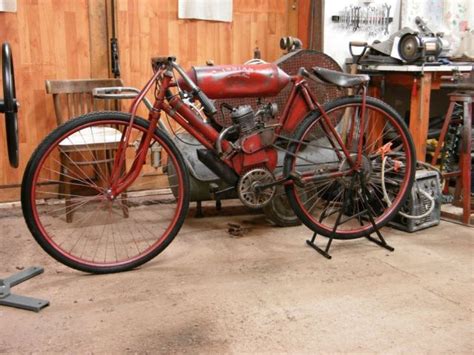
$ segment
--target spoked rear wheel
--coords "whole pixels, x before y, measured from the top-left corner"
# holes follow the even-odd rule
[[[122,193],[114,198],[110,198],[109,189],[115,155],[123,133],[130,121],[130,115],[116,112],[102,112],[85,115],[69,121],[52,132],[40,145],[32,156],[25,171],[22,187],[22,207],[27,224],[34,237],[47,253],[65,265],[82,271],[94,273],[107,273],[125,271],[136,267],[155,257],[168,246],[180,229],[186,215],[189,202],[189,188],[188,177],[182,157],[168,137],[158,130],[154,132],[147,155],[147,159],[135,181]],[[122,176],[130,169],[136,156],[139,143],[149,125],[147,121],[135,117],[129,145],[126,149],[126,163],[121,172]],[[168,177],[168,168],[173,165],[173,178]]]
[[[296,177],[299,183],[286,186],[286,191],[293,209],[306,226],[320,234],[338,239],[350,239],[365,236],[375,231],[367,213],[373,215],[377,228],[382,227],[392,219],[401,207],[411,188],[415,172],[415,151],[411,137],[406,126],[397,113],[391,107],[379,100],[367,97],[365,116],[361,122],[362,101],[362,97],[345,97],[327,104],[324,109],[353,160],[357,159],[357,149],[360,136],[363,131],[361,165],[359,172],[335,178],[337,173],[350,171],[350,165],[343,152],[341,146],[331,134],[320,113],[316,111],[307,117],[294,135],[295,143],[291,144],[284,165],[285,173]]]

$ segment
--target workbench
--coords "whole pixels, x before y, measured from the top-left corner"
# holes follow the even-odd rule
[[[457,72],[470,72],[473,68],[473,63],[454,63],[447,65],[404,65],[382,64],[366,64],[357,66],[357,72],[371,75],[371,80],[369,90],[369,95],[380,98],[383,94],[386,85],[395,85],[405,87],[411,89],[409,129],[412,135],[414,142],[418,160],[425,161],[426,147],[426,142],[428,135],[430,112],[430,98],[432,90],[440,89],[441,85],[441,77],[453,74]]]

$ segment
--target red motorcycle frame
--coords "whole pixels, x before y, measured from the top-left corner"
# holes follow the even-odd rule
[[[130,110],[132,117],[129,127],[123,137],[116,156],[110,189],[110,198],[112,199],[125,190],[136,179],[145,160],[152,133],[157,128],[162,110],[171,117],[208,149],[216,151],[216,143],[219,143],[218,151],[230,152],[226,157],[222,157],[223,162],[239,175],[246,169],[256,166],[265,166],[269,171],[273,171],[277,162],[277,151],[267,144],[263,145],[258,134],[251,135],[246,141],[241,152],[232,151],[232,144],[226,139],[220,140],[218,131],[204,121],[176,95],[166,102],[165,96],[169,89],[178,87],[178,82],[173,80],[173,69],[179,73],[188,87],[194,92],[208,113],[216,112],[212,103],[194,82],[175,61],[174,57],[154,59],[154,74],[132,103]],[[318,80],[302,67],[298,74],[290,77],[292,88],[288,100],[278,123],[275,127],[273,141],[281,133],[290,134],[308,113],[317,109],[322,113],[323,127],[333,147],[337,147],[332,137],[342,149],[345,158],[352,170],[331,172],[330,177],[335,178],[347,175],[358,169],[361,163],[363,134],[360,135],[359,148],[355,162],[323,108],[308,87],[306,79]],[[128,173],[124,177],[119,177],[126,159],[123,153],[129,142],[132,124],[140,103],[157,81],[161,82],[160,89],[148,117],[150,124],[147,134],[143,137],[135,160]],[[302,177],[298,181],[309,182],[319,180],[328,176],[314,176]],[[362,84],[369,80],[363,75],[353,77],[353,84]],[[269,185],[260,187],[264,188],[281,183],[295,177],[287,176]],[[361,117],[364,117],[366,88],[362,85],[363,100]],[[223,82],[215,81],[214,91],[219,91]],[[270,87],[270,92],[278,90]],[[246,90],[240,95],[246,95]]]

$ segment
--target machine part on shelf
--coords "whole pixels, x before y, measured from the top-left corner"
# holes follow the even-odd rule
[[[405,34],[401,39],[399,43],[399,53],[401,58],[405,61],[409,63],[417,61],[421,57],[422,53],[420,50],[423,45],[423,38],[418,36],[418,34]],[[436,49],[436,43],[435,46]]]
[[[2,68],[3,90],[3,98],[0,102],[0,113],[4,113],[5,115],[6,134],[9,160],[11,166],[17,168],[19,164],[19,150],[18,127],[17,114],[19,105],[16,99],[16,95],[14,74],[14,70],[12,54],[10,46],[8,43],[3,43],[2,48]]]
[[[43,308],[49,305],[49,301],[13,294],[11,292],[11,288],[19,284],[44,272],[44,269],[39,267],[31,267],[4,279],[0,279],[0,305],[8,306],[32,311],[39,312]]]
[[[287,53],[293,52],[302,48],[302,41],[299,39],[295,37],[288,36],[286,37],[282,37],[280,40],[280,48],[287,51]]]
[[[427,144],[427,154],[432,155],[431,164],[439,164],[439,170],[446,173],[452,172],[458,170],[459,152],[461,141],[462,123],[464,114],[463,105],[455,101],[447,126],[445,120],[445,115],[430,117],[430,121]],[[443,142],[439,143],[439,141],[442,137],[442,126],[446,124]],[[433,159],[436,154],[436,163]],[[441,148],[437,147],[441,144]],[[439,150],[438,154],[435,153]]]
[[[408,199],[407,200],[401,210],[405,215],[417,215],[423,218],[409,219],[399,213],[389,224],[393,227],[400,230],[408,232],[413,232],[440,224],[441,204],[441,186],[438,172],[427,170],[418,170],[416,173],[415,181]],[[431,213],[427,214],[428,210]]]
[[[266,169],[262,168],[254,168],[243,174],[239,180],[237,187],[238,196],[243,204],[248,207],[254,209],[259,209],[271,202],[276,190],[276,186],[268,187],[264,189],[259,189],[259,186],[271,183],[275,181],[274,175]]]
[[[449,43],[443,38],[444,34],[442,33],[435,33],[429,29],[426,23],[418,16],[415,18],[415,22],[420,32],[408,33],[402,36],[399,43],[398,50],[401,59],[408,63],[423,62],[434,62],[439,59],[437,58],[446,57],[449,50]]]
[[[420,31],[405,27],[394,33],[385,41],[375,41],[370,45],[360,42],[350,42],[349,47],[354,63],[361,64],[400,64],[404,63],[411,64],[422,64],[426,63],[437,64],[440,58],[445,58],[449,50],[449,44],[443,36],[443,33],[434,33],[428,29],[425,23],[417,16],[416,23],[420,29]],[[353,47],[363,47],[362,52],[357,54],[353,53]]]
[[[406,33],[400,40],[398,50],[401,59],[406,63],[427,62],[434,62],[441,57],[445,57],[449,48],[447,41],[443,38],[438,36],[434,37],[430,36],[423,36],[418,33],[412,33],[414,34]]]
[[[415,32],[410,28],[406,27],[394,33],[385,41],[374,41],[370,46],[368,43],[364,42],[353,41],[349,42],[349,50],[353,59],[353,62],[357,64],[371,64],[375,63],[382,64],[401,64],[401,59],[396,49],[394,48],[398,48],[398,42],[403,35]],[[363,47],[362,53],[354,54],[353,47]]]

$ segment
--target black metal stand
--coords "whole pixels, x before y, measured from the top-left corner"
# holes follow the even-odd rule
[[[31,267],[27,269],[11,276],[5,279],[0,279],[0,305],[8,306],[38,312],[43,308],[49,305],[49,301],[23,296],[13,294],[10,292],[11,288],[23,282],[44,272],[44,269],[39,267]]]
[[[394,251],[394,248],[387,244],[374,220],[374,213],[370,205],[369,199],[369,193],[365,184],[365,178],[362,172],[356,175],[359,179],[361,192],[357,192],[358,195],[363,204],[364,210],[356,216],[361,226],[363,225],[362,219],[361,217],[365,215],[368,219],[374,228],[374,232],[377,234],[378,240],[370,235],[365,236],[366,239],[392,252]],[[346,221],[341,222],[343,212],[350,203],[353,202],[352,195],[348,196],[345,193],[344,204],[338,214],[334,227],[324,250],[319,247],[314,242],[318,233],[314,232],[311,240],[306,240],[306,243],[323,256],[328,259],[332,258],[329,252],[333,239],[335,239],[337,227]],[[331,214],[326,215],[328,204],[324,210],[320,218],[320,223]],[[354,183],[354,179],[349,190],[353,191]]]

